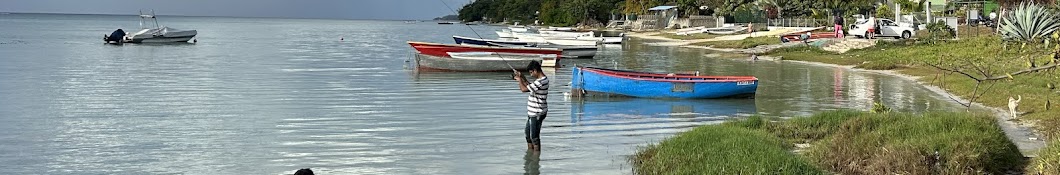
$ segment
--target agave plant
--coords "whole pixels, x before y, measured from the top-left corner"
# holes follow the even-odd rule
[[[1060,26],[1060,20],[1058,15],[1051,10],[1043,6],[1032,3],[1022,3],[1002,18],[1002,22],[999,29],[1002,39],[1010,41],[1029,42],[1039,42],[1048,39]]]

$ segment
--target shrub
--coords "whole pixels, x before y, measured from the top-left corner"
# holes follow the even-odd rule
[[[925,32],[922,32],[922,36],[918,37],[920,38],[931,41],[939,40],[952,39],[955,37],[955,31],[951,27],[947,25],[943,22],[937,22],[933,23],[926,24]]]

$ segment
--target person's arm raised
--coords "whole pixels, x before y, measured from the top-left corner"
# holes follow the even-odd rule
[[[519,88],[521,92],[530,92],[530,90],[528,87],[529,83],[526,80],[521,73],[522,72],[515,71],[514,74],[514,78],[519,84]]]

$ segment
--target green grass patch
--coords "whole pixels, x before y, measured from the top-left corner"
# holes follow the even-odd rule
[[[929,113],[923,114],[887,113],[881,114],[844,110],[824,112],[812,116],[787,119],[752,117],[747,119],[700,127],[639,151],[633,159],[637,173],[645,174],[753,174],[786,170],[778,174],[817,174],[822,173],[811,167],[819,167],[829,172],[845,174],[1002,174],[1023,168],[1023,157],[1012,142],[1008,140],[992,117],[962,113]],[[790,153],[791,143],[811,143],[811,147],[801,156]],[[813,162],[807,166],[804,161]]]
[[[638,151],[632,159],[637,174],[823,174],[823,172],[814,167],[811,163],[788,151],[789,146],[780,139],[769,133],[738,127],[715,125],[708,125],[699,127],[666,140],[656,145],[651,145]]]
[[[1038,157],[1036,157],[1030,161],[1026,169],[1026,174],[1048,174],[1053,175],[1060,174],[1060,140],[1053,140],[1047,147],[1042,149],[1038,155]]]
[[[679,35],[672,33],[662,33],[655,36],[660,36],[673,39],[686,40],[708,39],[714,38],[719,36],[721,35],[715,35],[704,33],[699,33],[687,35]]]
[[[1000,174],[1022,168],[1022,156],[1014,144],[1006,138],[1004,134],[991,117],[974,115],[963,113],[929,113],[921,115],[899,114],[867,114],[857,117],[850,118],[836,129],[831,137],[819,141],[808,151],[807,156],[814,160],[820,167],[830,167],[831,171],[843,174]]]
[[[751,48],[762,45],[778,44],[780,43],[779,38],[775,37],[752,37],[741,40],[732,40],[710,41],[702,42],[698,43],[694,43],[694,45],[714,47],[715,48],[721,48],[744,49]]]

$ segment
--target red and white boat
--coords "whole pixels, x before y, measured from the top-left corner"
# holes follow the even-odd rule
[[[562,49],[542,48],[516,48],[462,45],[417,42],[409,41],[408,44],[417,50],[416,63],[418,68],[426,70],[459,71],[508,71],[512,68],[521,70],[525,70],[530,61],[542,61],[542,66],[549,67],[553,67],[557,65],[562,53]]]

